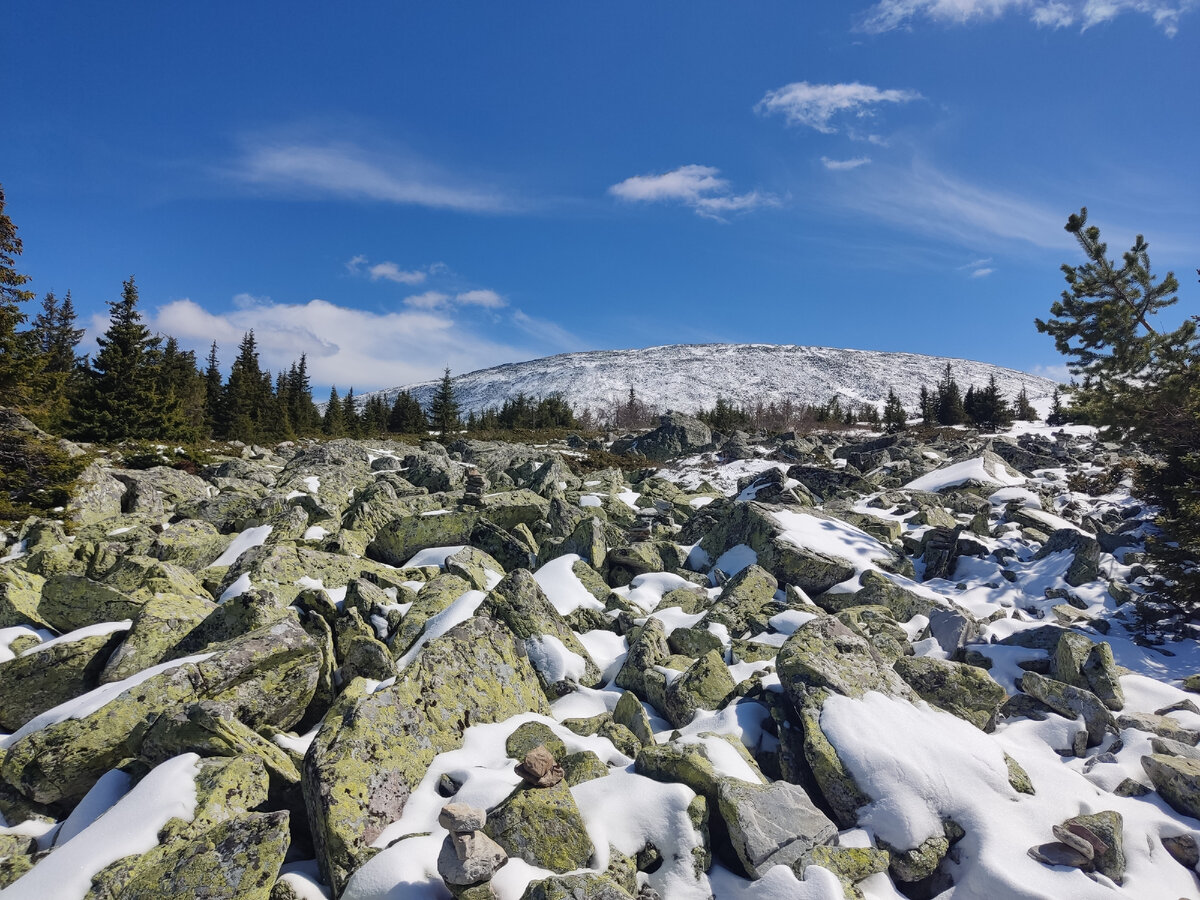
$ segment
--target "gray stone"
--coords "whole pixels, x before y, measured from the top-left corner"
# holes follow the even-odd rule
[[[1113,724],[1111,715],[1103,702],[1089,691],[1050,679],[1033,672],[1027,672],[1022,676],[1021,689],[1065,717],[1072,719],[1083,715],[1087,734],[1087,747],[1099,745],[1107,729]]]
[[[450,833],[444,841],[437,862],[438,873],[448,885],[463,886],[475,884],[490,879],[494,873],[508,861],[508,855],[501,846],[481,831],[476,830],[468,833]]]
[[[773,866],[779,864],[791,866],[817,845],[832,843],[837,835],[837,826],[815,806],[801,787],[781,781],[759,786],[735,779],[722,779],[718,789],[718,808],[739,861],[750,878],[757,879]]]

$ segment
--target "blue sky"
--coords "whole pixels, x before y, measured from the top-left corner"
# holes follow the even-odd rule
[[[5,108],[0,175],[37,292],[71,290],[84,321],[102,330],[107,302],[134,273],[150,323],[202,352],[215,337],[228,364],[244,329],[255,328],[265,365],[277,369],[306,351],[316,385],[361,391],[560,352],[686,342],[748,341],[894,350],[973,358],[1033,371],[1055,371],[1062,361],[1033,324],[1063,288],[1058,266],[1079,256],[1062,224],[1084,204],[1116,255],[1143,231],[1157,272],[1174,269],[1183,283],[1178,315],[1196,314],[1200,257],[1200,3],[1195,0],[886,0],[874,3],[319,3],[47,3],[6,4],[0,15],[0,74]]]

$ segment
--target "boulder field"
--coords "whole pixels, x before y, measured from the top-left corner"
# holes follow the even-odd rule
[[[92,900],[175,897],[239,900],[459,898],[466,900],[703,900],[707,898],[1200,897],[1200,655],[1193,642],[1161,635],[1137,613],[1153,516],[1120,481],[1095,477],[1131,459],[1084,428],[1018,427],[998,436],[948,430],[927,438],[846,431],[775,436],[721,434],[675,414],[649,433],[537,446],[470,440],[414,445],[378,440],[222,448],[216,461],[192,475],[174,468],[122,469],[119,451],[97,452],[58,518],[29,518],[0,536],[0,898]],[[594,468],[595,449],[621,454],[622,468]]]

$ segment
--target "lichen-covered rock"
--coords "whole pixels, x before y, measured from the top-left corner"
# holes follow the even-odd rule
[[[1092,863],[1096,870],[1118,884],[1122,884],[1126,865],[1124,850],[1123,818],[1120,813],[1109,809],[1092,814],[1075,816],[1066,820],[1063,824],[1064,828],[1085,840],[1093,847]]]
[[[627,728],[643,746],[655,742],[648,714],[635,694],[629,691],[624,691],[612,713],[613,721]]]
[[[88,525],[122,515],[122,499],[126,490],[126,486],[112,476],[108,468],[97,461],[87,466],[79,476],[65,512],[67,520],[77,526]]]
[[[894,669],[926,701],[969,722],[984,731],[993,731],[1000,707],[1007,697],[1004,690],[985,670],[964,664],[930,657],[905,656],[894,662]]]
[[[11,733],[42,712],[95,688],[108,658],[125,635],[124,628],[108,633],[81,637],[75,640],[63,640],[44,646],[36,646],[11,660],[0,664],[0,729]]]
[[[1008,782],[1017,792],[1029,795],[1035,795],[1036,791],[1028,774],[1020,764],[1005,752],[1004,757],[1008,774]]]
[[[545,788],[528,786],[520,787],[500,804],[489,812],[484,831],[512,857],[523,859],[527,863],[561,873],[586,867],[595,852],[578,807],[567,784],[561,781],[553,786]]]
[[[50,628],[49,624],[38,611],[45,579],[41,576],[6,565],[0,565],[0,628],[5,628],[26,625],[42,628]]]
[[[544,746],[554,758],[559,759],[566,755],[566,746],[550,727],[544,723],[535,721],[522,723],[507,739],[505,745],[506,755],[513,759],[522,760],[532,750],[539,746]]]
[[[132,627],[108,660],[100,677],[100,684],[120,681],[171,657],[173,649],[218,608],[216,604],[204,598],[165,593],[159,593],[142,605],[134,617]]]
[[[585,782],[607,776],[608,768],[605,764],[594,752],[586,750],[560,756],[560,761],[564,774],[564,780],[570,787],[574,787]]]
[[[640,455],[655,461],[663,461],[703,450],[712,445],[712,433],[708,426],[699,420],[676,412],[661,416],[659,427],[629,442],[619,442],[613,445],[613,452]]]
[[[1090,689],[1082,670],[1091,650],[1096,644],[1080,632],[1065,630],[1060,635],[1050,661],[1050,677],[1067,684],[1084,689]]]
[[[777,671],[785,693],[797,709],[804,707],[817,692],[828,692],[860,699],[869,690],[912,700],[917,695],[865,639],[833,616],[819,616],[797,629],[784,644],[777,655]]]
[[[740,636],[749,631],[759,632],[765,630],[768,619],[778,611],[774,599],[779,584],[769,572],[757,565],[750,565],[740,571],[724,585],[720,594],[707,613],[697,626],[702,629],[711,624],[724,625],[733,636]]]
[[[549,697],[555,698],[571,690],[575,684],[598,688],[603,682],[602,674],[578,638],[551,603],[532,574],[526,569],[517,569],[507,575],[491,592],[479,611],[504,623],[514,636],[525,643],[527,653]],[[558,642],[556,647],[548,639]]]
[[[1200,761],[1190,759],[1159,754],[1154,754],[1141,757],[1141,764],[1161,797],[1175,810],[1193,818],[1200,819]]]
[[[488,554],[500,564],[502,573],[518,568],[533,568],[536,563],[537,545],[531,545],[514,533],[503,529],[486,519],[480,519],[473,528],[469,538],[469,544]]]
[[[803,754],[808,769],[840,828],[852,827],[857,823],[857,810],[871,801],[844,766],[835,749],[821,729],[819,706],[815,704],[794,711],[801,725]]]
[[[718,650],[712,650],[690,665],[684,673],[671,681],[666,690],[665,708],[661,710],[673,725],[680,728],[690,722],[698,710],[716,710],[721,708],[735,690],[736,685]]]
[[[1047,678],[1034,672],[1027,672],[1022,676],[1021,685],[1022,690],[1067,718],[1074,719],[1080,715],[1084,718],[1087,735],[1087,747],[1099,745],[1106,730],[1113,724],[1111,715],[1103,702],[1089,691]]]
[[[156,534],[153,542],[147,551],[148,555],[160,560],[172,562],[193,571],[198,571],[206,567],[221,556],[232,541],[232,536],[221,534],[215,526],[202,520],[187,519],[172,524],[170,528]]]
[[[758,879],[771,867],[778,864],[791,866],[804,857],[814,846],[833,842],[837,835],[837,826],[815,806],[801,787],[781,781],[761,786],[729,778],[722,779],[718,791],[718,809],[737,857],[748,877]]]
[[[115,588],[78,575],[62,574],[45,579],[37,609],[38,615],[57,631],[65,633],[97,623],[132,619],[145,603],[145,599],[135,598]]]
[[[792,864],[793,871],[802,878],[808,866],[815,865],[833,872],[838,878],[847,897],[859,900],[863,895],[856,884],[874,874],[888,870],[890,858],[886,851],[873,847],[846,847],[823,844],[815,846],[799,860]]]
[[[476,829],[457,831],[452,829],[445,839],[437,860],[438,873],[452,889],[480,883],[488,879],[509,860],[504,850],[482,831]]]
[[[949,850],[950,842],[944,835],[933,835],[914,848],[902,849],[894,847],[880,840],[880,846],[890,855],[889,870],[895,880],[909,883],[921,881],[935,872]]]
[[[416,600],[405,615],[398,629],[389,637],[388,644],[394,657],[398,659],[416,642],[421,635],[429,619],[446,609],[468,591],[472,589],[470,583],[457,575],[443,574],[426,583],[418,592]]]
[[[543,563],[563,555],[576,554],[585,562],[598,570],[604,566],[608,550],[608,541],[605,523],[599,518],[593,516],[584,518],[575,525],[567,536],[559,541],[543,541],[539,551],[539,561]]]
[[[653,702],[649,689],[648,680],[652,674],[659,674],[652,668],[665,662],[671,655],[664,626],[660,620],[651,617],[640,630],[630,638],[628,654],[615,679],[617,686],[633,692],[643,699]]]
[[[304,796],[323,878],[338,892],[382,828],[399,818],[413,788],[421,781],[435,755],[461,745],[463,731],[468,725],[500,721],[526,711],[549,715],[546,698],[534,673],[509,632],[487,618],[475,617],[428,643],[390,686],[367,694],[365,681],[357,680],[333,704],[305,758],[303,770]]]
[[[1117,727],[1122,728],[1132,728],[1193,747],[1200,743],[1200,732],[1186,728],[1179,721],[1168,716],[1149,713],[1128,713],[1117,717]]]
[[[1091,648],[1082,668],[1082,673],[1090,690],[1101,699],[1110,710],[1119,711],[1124,707],[1125,699],[1120,680],[1120,671],[1115,662],[1111,647],[1107,642],[1101,642]]]
[[[470,583],[473,590],[487,590],[489,586],[505,574],[505,568],[486,552],[470,546],[466,546],[448,557],[445,562],[446,571],[459,577]]]
[[[317,581],[326,590],[346,586],[354,579],[369,573],[388,583],[399,574],[387,565],[382,565],[372,560],[288,545],[268,543],[244,552],[227,571],[215,596],[222,594],[243,576],[248,577],[254,587],[269,590],[285,605],[292,603],[302,591],[316,586]]]
[[[664,783],[675,782],[685,784],[715,807],[718,802],[718,791],[724,778],[714,761],[732,748],[745,762],[748,770],[762,783],[766,781],[753,758],[736,737],[705,732],[688,741],[676,740],[661,744],[647,744],[639,751],[635,760],[635,773]],[[728,748],[710,746],[715,740],[727,744]]]
[[[622,887],[614,878],[607,874],[589,872],[533,881],[528,885],[520,900],[634,900],[633,896]]]
[[[859,577],[860,589],[855,595],[856,605],[878,605],[887,607],[897,622],[907,622],[917,615],[923,615],[933,620],[934,614],[946,610],[935,598],[900,586],[881,573],[873,570],[866,570]]]
[[[139,859],[130,879],[121,887],[120,900],[159,900],[164,897],[188,897],[197,900],[268,900],[290,844],[289,814],[285,811],[266,813],[250,813],[222,823],[190,839],[162,844]]]
[[[116,693],[106,702],[98,696],[99,708],[25,733],[18,731],[0,765],[0,776],[27,797],[41,803],[72,802],[83,796],[102,774],[132,761],[138,754],[137,735],[146,722],[205,698],[229,703],[236,708],[242,721],[253,729],[268,724],[284,730],[298,722],[315,694],[322,650],[294,620],[285,620],[215,648],[207,658],[186,662],[120,689],[123,681],[96,690]]]

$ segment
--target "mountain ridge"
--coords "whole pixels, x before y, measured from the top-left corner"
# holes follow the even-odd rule
[[[759,343],[715,343],[707,344],[669,344],[637,349],[580,351],[499,365],[451,377],[463,414],[497,407],[521,393],[534,398],[559,393],[578,411],[602,413],[627,399],[631,388],[638,400],[657,408],[692,412],[715,405],[718,395],[738,405],[790,401],[798,404],[823,403],[835,396],[844,402],[883,404],[889,389],[894,390],[907,410],[915,409],[922,383],[932,391],[948,363],[963,392],[972,385],[983,386],[994,373],[1002,393],[1012,400],[1023,386],[1032,402],[1049,399],[1057,383],[1049,379],[1001,366],[966,359],[901,352]],[[360,403],[380,394],[389,404],[405,389],[427,408],[440,378],[357,395]]]

